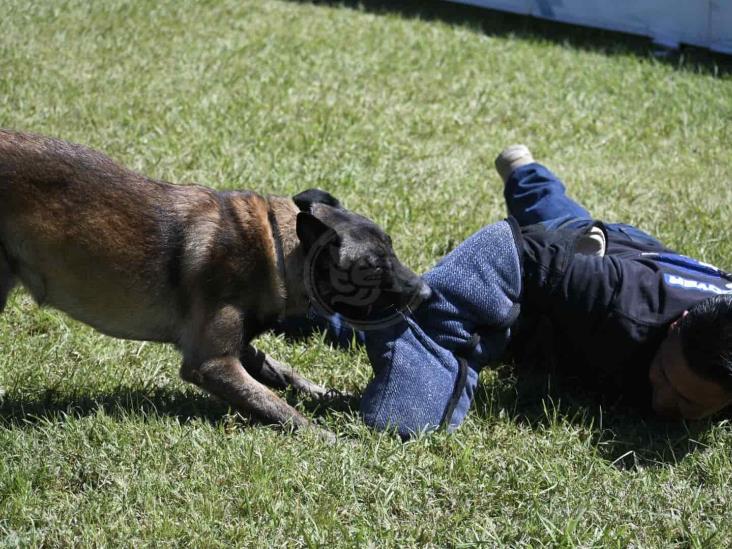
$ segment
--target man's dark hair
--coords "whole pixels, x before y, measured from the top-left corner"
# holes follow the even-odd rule
[[[682,318],[679,325],[679,333],[683,354],[691,370],[705,379],[720,384],[727,390],[732,392],[732,295],[719,295],[701,301],[690,308],[687,315]]]

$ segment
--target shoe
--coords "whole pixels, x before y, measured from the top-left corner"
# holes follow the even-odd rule
[[[495,160],[495,167],[505,184],[513,171],[520,167],[534,162],[535,161],[530,151],[525,145],[519,144],[509,146],[501,152]]]

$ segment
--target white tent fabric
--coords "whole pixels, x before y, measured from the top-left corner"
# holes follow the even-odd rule
[[[469,4],[569,23],[647,36],[660,45],[675,48],[682,43],[708,48],[715,51],[732,54],[732,0],[522,0],[452,0],[460,3]]]

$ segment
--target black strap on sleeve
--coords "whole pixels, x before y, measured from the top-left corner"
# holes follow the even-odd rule
[[[472,353],[480,342],[480,336],[474,332],[471,338],[459,351],[455,353],[457,358],[459,367],[456,382],[450,399],[447,404],[445,412],[441,422],[441,428],[448,428],[456,407],[461,397],[467,381],[468,370],[469,366],[466,360]]]

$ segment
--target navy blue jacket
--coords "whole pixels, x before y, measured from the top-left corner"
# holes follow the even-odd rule
[[[586,231],[582,229],[545,230],[541,225],[521,228],[523,283],[520,323],[512,339],[512,348],[520,363],[552,358],[558,370],[575,374],[586,381],[596,382],[603,392],[634,397],[649,403],[647,374],[650,363],[670,324],[695,303],[717,294],[732,294],[732,276],[717,268],[681,255],[654,242],[639,242],[630,239],[620,230],[597,223],[606,234],[608,246],[605,257],[579,255],[574,252],[577,238]]]

